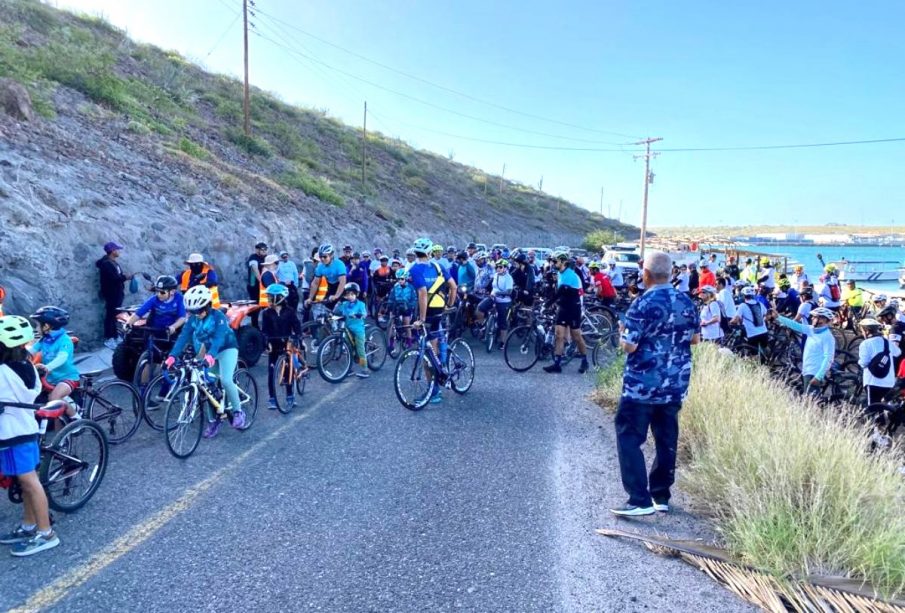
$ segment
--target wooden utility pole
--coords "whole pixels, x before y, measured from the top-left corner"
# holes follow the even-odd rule
[[[506,166],[504,162],[503,166],[499,184],[499,193],[501,194],[503,190],[503,184]]]
[[[647,223],[649,185],[651,181],[650,164],[650,159],[658,155],[656,152],[652,153],[650,149],[650,144],[663,140],[662,136],[656,138],[648,138],[634,144],[639,145],[645,145],[646,149],[644,154],[634,156],[635,159],[642,158],[645,160],[645,170],[642,209],[642,215],[640,245],[640,256],[643,261],[645,247]]]
[[[364,100],[364,112],[362,136],[362,187],[364,188],[366,184],[366,146],[367,138],[366,134],[367,116],[367,102]]]
[[[243,103],[244,119],[244,132],[246,137],[250,137],[250,105],[249,82],[249,58],[248,31],[248,0],[243,0],[243,15],[244,37],[244,99]]]
[[[602,185],[600,193],[600,215],[603,216],[603,206],[604,192],[604,188]]]

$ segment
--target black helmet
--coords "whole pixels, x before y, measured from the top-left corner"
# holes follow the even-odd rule
[[[469,249],[477,249],[477,246],[475,242],[469,242],[466,248]]]
[[[360,287],[356,282],[351,282],[344,285],[343,293],[350,292],[354,292],[358,295],[361,291]]]
[[[466,251],[464,250],[460,250],[456,255],[456,259],[468,259],[468,255]]]
[[[895,317],[897,314],[897,310],[895,306],[889,305],[882,309],[877,315],[880,318],[891,317]]]
[[[527,255],[523,253],[519,253],[512,259],[517,263],[523,264],[527,262]]]
[[[41,324],[47,324],[54,330],[64,327],[69,321],[70,317],[68,312],[61,308],[53,306],[45,306],[38,309],[35,313],[30,317]]]
[[[162,291],[167,290],[165,291],[175,290],[178,286],[177,280],[172,276],[166,275],[162,275],[157,277],[154,286],[156,290]]]

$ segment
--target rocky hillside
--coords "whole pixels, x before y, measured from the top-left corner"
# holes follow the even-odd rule
[[[500,192],[499,178],[374,133],[367,138],[367,183],[361,183],[361,133],[319,112],[287,105],[272,95],[255,90],[251,99],[253,138],[246,138],[241,130],[242,88],[235,79],[207,73],[173,52],[133,42],[124,33],[98,19],[57,11],[35,0],[0,0],[0,193],[0,195],[0,282],[10,290],[9,311],[22,312],[44,303],[60,303],[72,309],[82,336],[97,338],[101,313],[95,302],[97,279],[94,263],[105,241],[115,240],[127,246],[122,262],[128,271],[176,272],[187,253],[200,250],[220,270],[226,297],[243,294],[241,264],[258,239],[300,255],[322,241],[350,242],[358,248],[402,246],[422,234],[444,243],[460,245],[470,240],[513,244],[578,244],[589,231],[611,228],[630,238],[638,231],[521,184],[505,181]]]

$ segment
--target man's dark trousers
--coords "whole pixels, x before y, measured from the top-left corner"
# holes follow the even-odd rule
[[[675,479],[676,452],[678,440],[678,417],[682,403],[652,404],[621,398],[615,419],[615,425],[622,483],[629,496],[629,504],[641,507],[650,507],[653,499],[661,503],[669,502],[670,489]],[[645,461],[641,446],[646,442],[648,429],[652,432],[655,441],[656,455],[648,478]]]

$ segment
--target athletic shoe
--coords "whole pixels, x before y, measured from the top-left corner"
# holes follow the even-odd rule
[[[437,404],[441,403],[443,399],[442,394],[439,390],[439,388],[437,388],[437,392],[432,396],[430,400],[430,404]]]
[[[543,366],[543,370],[548,373],[561,373],[563,368],[558,364],[554,363],[544,367]]]
[[[655,512],[654,506],[640,507],[635,505],[627,504],[625,506],[610,509],[610,512],[618,516],[629,517],[653,515]]]
[[[30,540],[32,538],[36,535],[36,529],[26,530],[20,524],[10,532],[4,535],[0,536],[0,545],[13,545]]]
[[[268,409],[271,410],[277,410],[278,406],[277,402],[275,398],[270,398],[268,404]]]
[[[107,348],[111,350],[115,350],[116,347],[118,343],[117,343],[116,339],[112,338],[110,338],[105,340],[103,344]]]
[[[220,419],[216,419],[213,421],[208,422],[207,426],[204,431],[202,435],[203,437],[208,439],[213,438],[218,434],[220,427]]]
[[[670,510],[669,506],[667,502],[660,502],[654,501],[653,506],[654,510],[659,512],[666,513]]]
[[[366,379],[370,377],[370,373],[366,370],[362,369],[363,370],[358,370],[354,371],[353,375],[361,379]]]
[[[56,547],[61,543],[54,530],[47,535],[37,533],[29,540],[16,544],[11,550],[11,555],[18,557],[23,557],[33,555]]]
[[[233,428],[240,430],[244,429],[246,425],[246,416],[243,410],[239,410],[233,412],[232,422],[231,423]]]
[[[578,370],[579,374],[583,374],[587,372],[589,368],[589,364],[587,360],[585,359],[584,361],[583,359]]]
[[[287,395],[286,401],[289,408],[293,408],[295,405],[295,400],[294,395]]]

